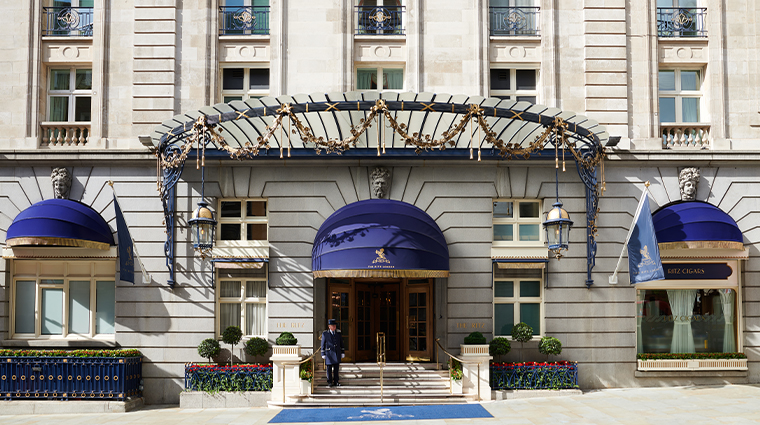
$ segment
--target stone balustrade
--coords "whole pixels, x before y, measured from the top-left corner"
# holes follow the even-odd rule
[[[90,129],[91,127],[89,122],[42,122],[40,134],[41,134],[40,147],[79,147],[86,146],[90,138]]]
[[[680,148],[701,149],[708,149],[710,146],[710,124],[660,124],[662,141],[664,149]]]

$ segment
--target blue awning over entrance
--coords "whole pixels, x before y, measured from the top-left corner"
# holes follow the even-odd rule
[[[447,277],[449,273],[449,256],[447,243],[440,229],[432,218],[416,206],[398,201],[382,199],[373,199],[356,202],[345,206],[334,213],[322,224],[315,239],[312,254],[312,269],[315,277],[405,277],[416,278]]]
[[[45,246],[97,248],[106,250],[115,243],[111,230],[103,218],[92,208],[79,202],[67,199],[49,199],[35,203],[17,215],[8,229],[6,239],[7,246]]]
[[[706,202],[700,201],[676,201],[662,207],[653,213],[653,222],[658,243],[663,248],[720,248],[743,249],[743,236],[734,219],[717,207]]]

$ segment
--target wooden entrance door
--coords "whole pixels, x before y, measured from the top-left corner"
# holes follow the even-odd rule
[[[404,304],[406,335],[404,343],[407,361],[431,361],[433,350],[433,339],[434,335],[432,327],[433,323],[432,286],[429,280],[423,280],[417,281],[409,280],[404,291],[405,295]]]
[[[341,332],[343,340],[344,349],[346,356],[343,361],[352,361],[355,357],[353,352],[354,346],[351,336],[351,328],[352,310],[354,306],[352,290],[352,286],[348,280],[343,282],[331,282],[328,289],[330,308],[328,313],[329,317],[335,319],[338,323],[337,327]]]
[[[399,304],[399,283],[356,283],[356,361],[374,361],[376,357],[376,337],[378,332],[384,332],[386,339],[386,358],[391,361],[399,359],[399,315],[400,311]]]

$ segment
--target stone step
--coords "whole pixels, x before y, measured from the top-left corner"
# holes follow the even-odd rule
[[[314,395],[355,395],[359,396],[364,395],[374,395],[379,397],[380,393],[380,386],[374,386],[360,387],[352,386],[343,386],[339,387],[317,387],[314,391]],[[409,387],[383,386],[383,394],[395,394],[393,395],[411,394],[449,395],[450,391],[448,387],[419,387],[411,388]]]
[[[469,397],[460,394],[454,395],[449,394],[443,395],[430,395],[426,394],[416,395],[400,395],[384,394],[382,403],[379,394],[371,396],[362,396],[328,395],[316,394],[311,396],[292,397],[290,401],[286,403],[282,403],[270,402],[270,405],[277,406],[300,407],[341,407],[364,406],[401,405],[461,404],[471,401]]]
[[[428,379],[420,380],[397,380],[383,379],[383,385],[387,387],[401,387],[405,388],[424,387],[449,387],[449,380],[445,380],[441,379],[437,380]],[[363,387],[380,387],[380,379],[345,379],[345,377],[341,377],[340,383],[344,386]],[[315,381],[315,387],[327,387],[328,385],[325,379]]]
[[[449,380],[449,373],[408,374],[406,373],[383,373],[382,375],[384,380]],[[369,379],[380,380],[380,373],[355,373],[340,371],[340,380],[349,379]],[[326,377],[325,373],[317,373],[316,376],[317,381],[326,381]]]

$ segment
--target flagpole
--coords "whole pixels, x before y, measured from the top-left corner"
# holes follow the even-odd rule
[[[627,245],[633,232],[636,223],[639,215],[641,211],[642,207],[644,201],[648,202],[648,187],[650,186],[650,182],[646,180],[645,185],[645,189],[642,195],[636,210],[632,223],[630,227],[622,248],[620,256],[613,274],[609,276],[609,284],[614,285],[618,283],[617,275],[622,261],[623,255],[627,249]]]
[[[133,252],[140,266],[143,278],[143,283],[150,284],[151,282],[151,278],[143,264],[139,255],[136,248],[136,244],[133,238],[129,235],[131,241],[134,248]],[[109,180],[108,184],[112,189],[114,197],[118,203],[118,195],[116,194],[113,181]],[[125,255],[120,252],[119,255]]]

